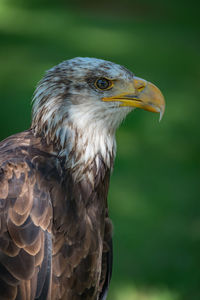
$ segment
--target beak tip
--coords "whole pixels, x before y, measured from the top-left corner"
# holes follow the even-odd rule
[[[163,105],[160,109],[159,123],[160,122],[161,122],[162,119],[164,114],[165,108]]]

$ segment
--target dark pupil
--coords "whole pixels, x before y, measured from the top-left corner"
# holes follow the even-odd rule
[[[96,85],[97,83],[97,87],[101,89],[105,89],[109,87],[109,81],[107,79],[101,78],[99,80],[98,78]]]

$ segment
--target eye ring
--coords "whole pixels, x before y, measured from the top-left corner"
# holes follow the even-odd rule
[[[114,83],[110,80],[104,77],[99,77],[101,78],[97,78],[95,82],[95,87],[98,89],[103,90],[107,90],[111,88],[112,88],[113,84]]]

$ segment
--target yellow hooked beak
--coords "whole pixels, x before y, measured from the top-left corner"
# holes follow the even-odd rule
[[[135,76],[133,81],[126,90],[126,92],[115,95],[110,97],[106,97],[102,98],[103,101],[114,102],[120,102],[120,106],[123,107],[123,106],[130,107],[140,108],[149,111],[153,112],[160,113],[160,120],[161,120],[164,113],[165,107],[165,101],[163,96],[161,92],[155,85],[140,78],[136,77]]]

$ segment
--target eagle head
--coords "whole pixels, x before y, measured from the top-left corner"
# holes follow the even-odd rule
[[[36,134],[40,134],[44,136],[48,143],[54,143],[59,146],[61,153],[67,156],[73,148],[76,142],[76,153],[85,150],[85,159],[96,155],[96,153],[101,152],[103,157],[107,156],[106,152],[114,152],[115,144],[115,131],[127,114],[135,108],[139,108],[154,112],[160,113],[160,118],[162,117],[165,107],[164,99],[160,91],[155,85],[135,76],[132,72],[122,66],[102,59],[77,57],[63,62],[47,71],[44,77],[39,83],[33,98],[33,114],[32,127]]]

